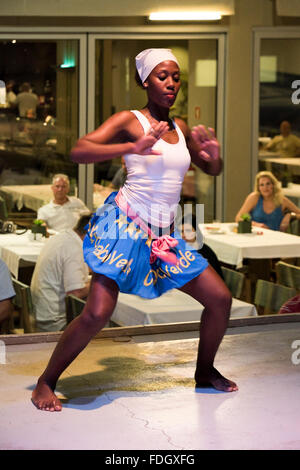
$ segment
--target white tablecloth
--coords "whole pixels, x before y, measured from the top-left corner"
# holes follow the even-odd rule
[[[50,201],[53,196],[51,185],[44,184],[42,185],[17,185],[1,186],[0,192],[7,194],[12,200],[12,204],[16,204],[18,210],[21,210],[24,206],[35,211],[36,211],[42,206],[46,204]]]
[[[265,158],[280,157],[280,154],[276,152],[272,152],[267,150],[260,150],[258,155],[260,160],[264,160]]]
[[[204,307],[191,297],[184,293],[175,289],[168,292],[158,298],[150,300],[131,295],[120,293],[117,305],[111,319],[116,323],[121,326],[138,325],[185,322],[194,321],[199,321]],[[237,299],[233,299],[230,318],[237,318],[251,316],[256,316],[257,312],[255,306]]]
[[[286,165],[298,167],[300,166],[300,158],[298,157],[283,157],[269,156],[265,156],[263,157],[259,157],[259,159],[266,162],[282,164],[282,165]]]
[[[252,233],[244,234],[235,233],[233,229],[238,225],[233,223],[219,223],[220,230],[220,234],[210,232],[208,228],[216,225],[214,224],[200,224],[199,227],[203,235],[204,241],[216,254],[220,261],[236,266],[238,268],[242,267],[244,258],[258,259],[300,257],[300,237],[295,235],[288,234],[281,232],[258,228],[253,228]]]
[[[265,156],[259,155],[259,160],[264,162],[266,165],[266,169],[270,171],[272,171],[272,164],[277,164],[284,165],[288,166],[292,173],[296,175],[300,174],[300,158],[298,157],[283,157]]]
[[[29,230],[28,232],[22,235],[12,234],[0,234],[0,256],[2,260],[6,263],[11,273],[18,279],[18,273],[19,267],[22,261],[34,263],[37,261],[38,257],[43,246],[47,239],[43,237],[42,241],[30,241],[28,237]]]

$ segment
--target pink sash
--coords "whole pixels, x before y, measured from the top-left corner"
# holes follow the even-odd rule
[[[176,265],[178,264],[178,260],[175,254],[170,251],[170,248],[176,247],[179,241],[168,235],[163,235],[158,237],[153,233],[149,227],[134,211],[129,205],[123,195],[120,189],[115,199],[115,200],[119,208],[139,226],[140,226],[145,233],[148,233],[153,240],[151,248],[150,261],[151,265],[158,258],[162,259],[165,262]]]

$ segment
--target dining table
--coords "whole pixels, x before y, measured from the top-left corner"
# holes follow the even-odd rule
[[[17,230],[16,233],[0,234],[0,257],[7,265],[13,276],[17,279],[19,278],[19,268],[31,266],[35,264],[42,249],[48,239],[44,237],[38,237],[38,240],[34,240],[33,235],[30,230]]]
[[[0,185],[0,193],[9,203],[10,207],[16,206],[19,211],[24,207],[37,212],[39,208],[48,203],[53,199],[53,193],[51,188],[52,184],[38,184],[34,185]],[[96,210],[105,200],[114,189],[109,187],[96,184],[94,185],[93,198],[93,210]]]
[[[204,306],[188,295],[176,289],[173,289],[154,299],[146,299],[133,295],[121,293],[119,294],[117,303],[111,319],[117,326],[125,326],[185,322],[200,321]],[[233,298],[230,315],[230,318],[239,318],[256,316],[258,315],[256,307],[252,304],[235,298]]]
[[[8,202],[10,207],[16,206],[19,211],[24,207],[25,207],[34,211],[38,211],[39,208],[49,202],[53,196],[50,184],[41,184],[37,185],[1,185],[0,189],[0,193]]]
[[[237,223],[214,223],[210,224],[199,224],[199,228],[202,234],[204,243],[208,245],[216,254],[219,260],[223,262],[234,266],[237,268],[242,268],[244,259],[264,259],[291,258],[300,257],[300,237],[296,235],[291,234],[258,227],[252,227],[252,233],[237,233]]]
[[[220,262],[233,269],[243,272],[246,277],[242,299],[248,302],[252,302],[254,298],[257,280],[260,279],[271,281],[275,267],[275,263],[281,259],[292,259],[300,257],[300,237],[292,234],[256,227],[252,227],[252,233],[237,233],[237,223],[216,223],[214,224],[199,224],[199,228],[203,238],[203,242],[209,246],[215,253]]]
[[[266,170],[271,171],[275,165],[279,165],[284,170],[288,169],[295,175],[300,175],[300,157],[283,157],[278,154],[271,152],[263,151],[265,152],[259,152],[259,161],[264,163]]]

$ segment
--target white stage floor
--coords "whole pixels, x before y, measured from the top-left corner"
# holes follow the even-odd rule
[[[45,449],[166,450],[170,451],[208,449],[300,449],[300,410],[299,401],[300,365],[293,364],[292,357],[300,359],[300,323],[290,323],[229,329],[216,358],[216,366],[222,373],[238,383],[240,391],[231,393],[221,393],[209,388],[195,390],[193,383],[197,341],[194,333],[136,336],[127,342],[105,339],[93,341],[63,375],[58,385],[58,391],[68,397],[61,412],[45,412],[35,409],[30,400],[32,388],[45,365],[55,343],[6,346],[6,363],[0,365],[0,449]],[[297,339],[299,353],[291,346]]]

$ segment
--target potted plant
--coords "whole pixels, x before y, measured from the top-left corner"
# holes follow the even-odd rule
[[[34,239],[36,239],[36,235],[37,233],[41,233],[44,236],[46,236],[46,225],[44,225],[44,221],[39,219],[35,219],[31,228],[31,231],[34,235]]]
[[[241,215],[241,219],[238,223],[238,233],[251,233],[252,231],[252,222],[251,215],[247,213],[245,213]]]

